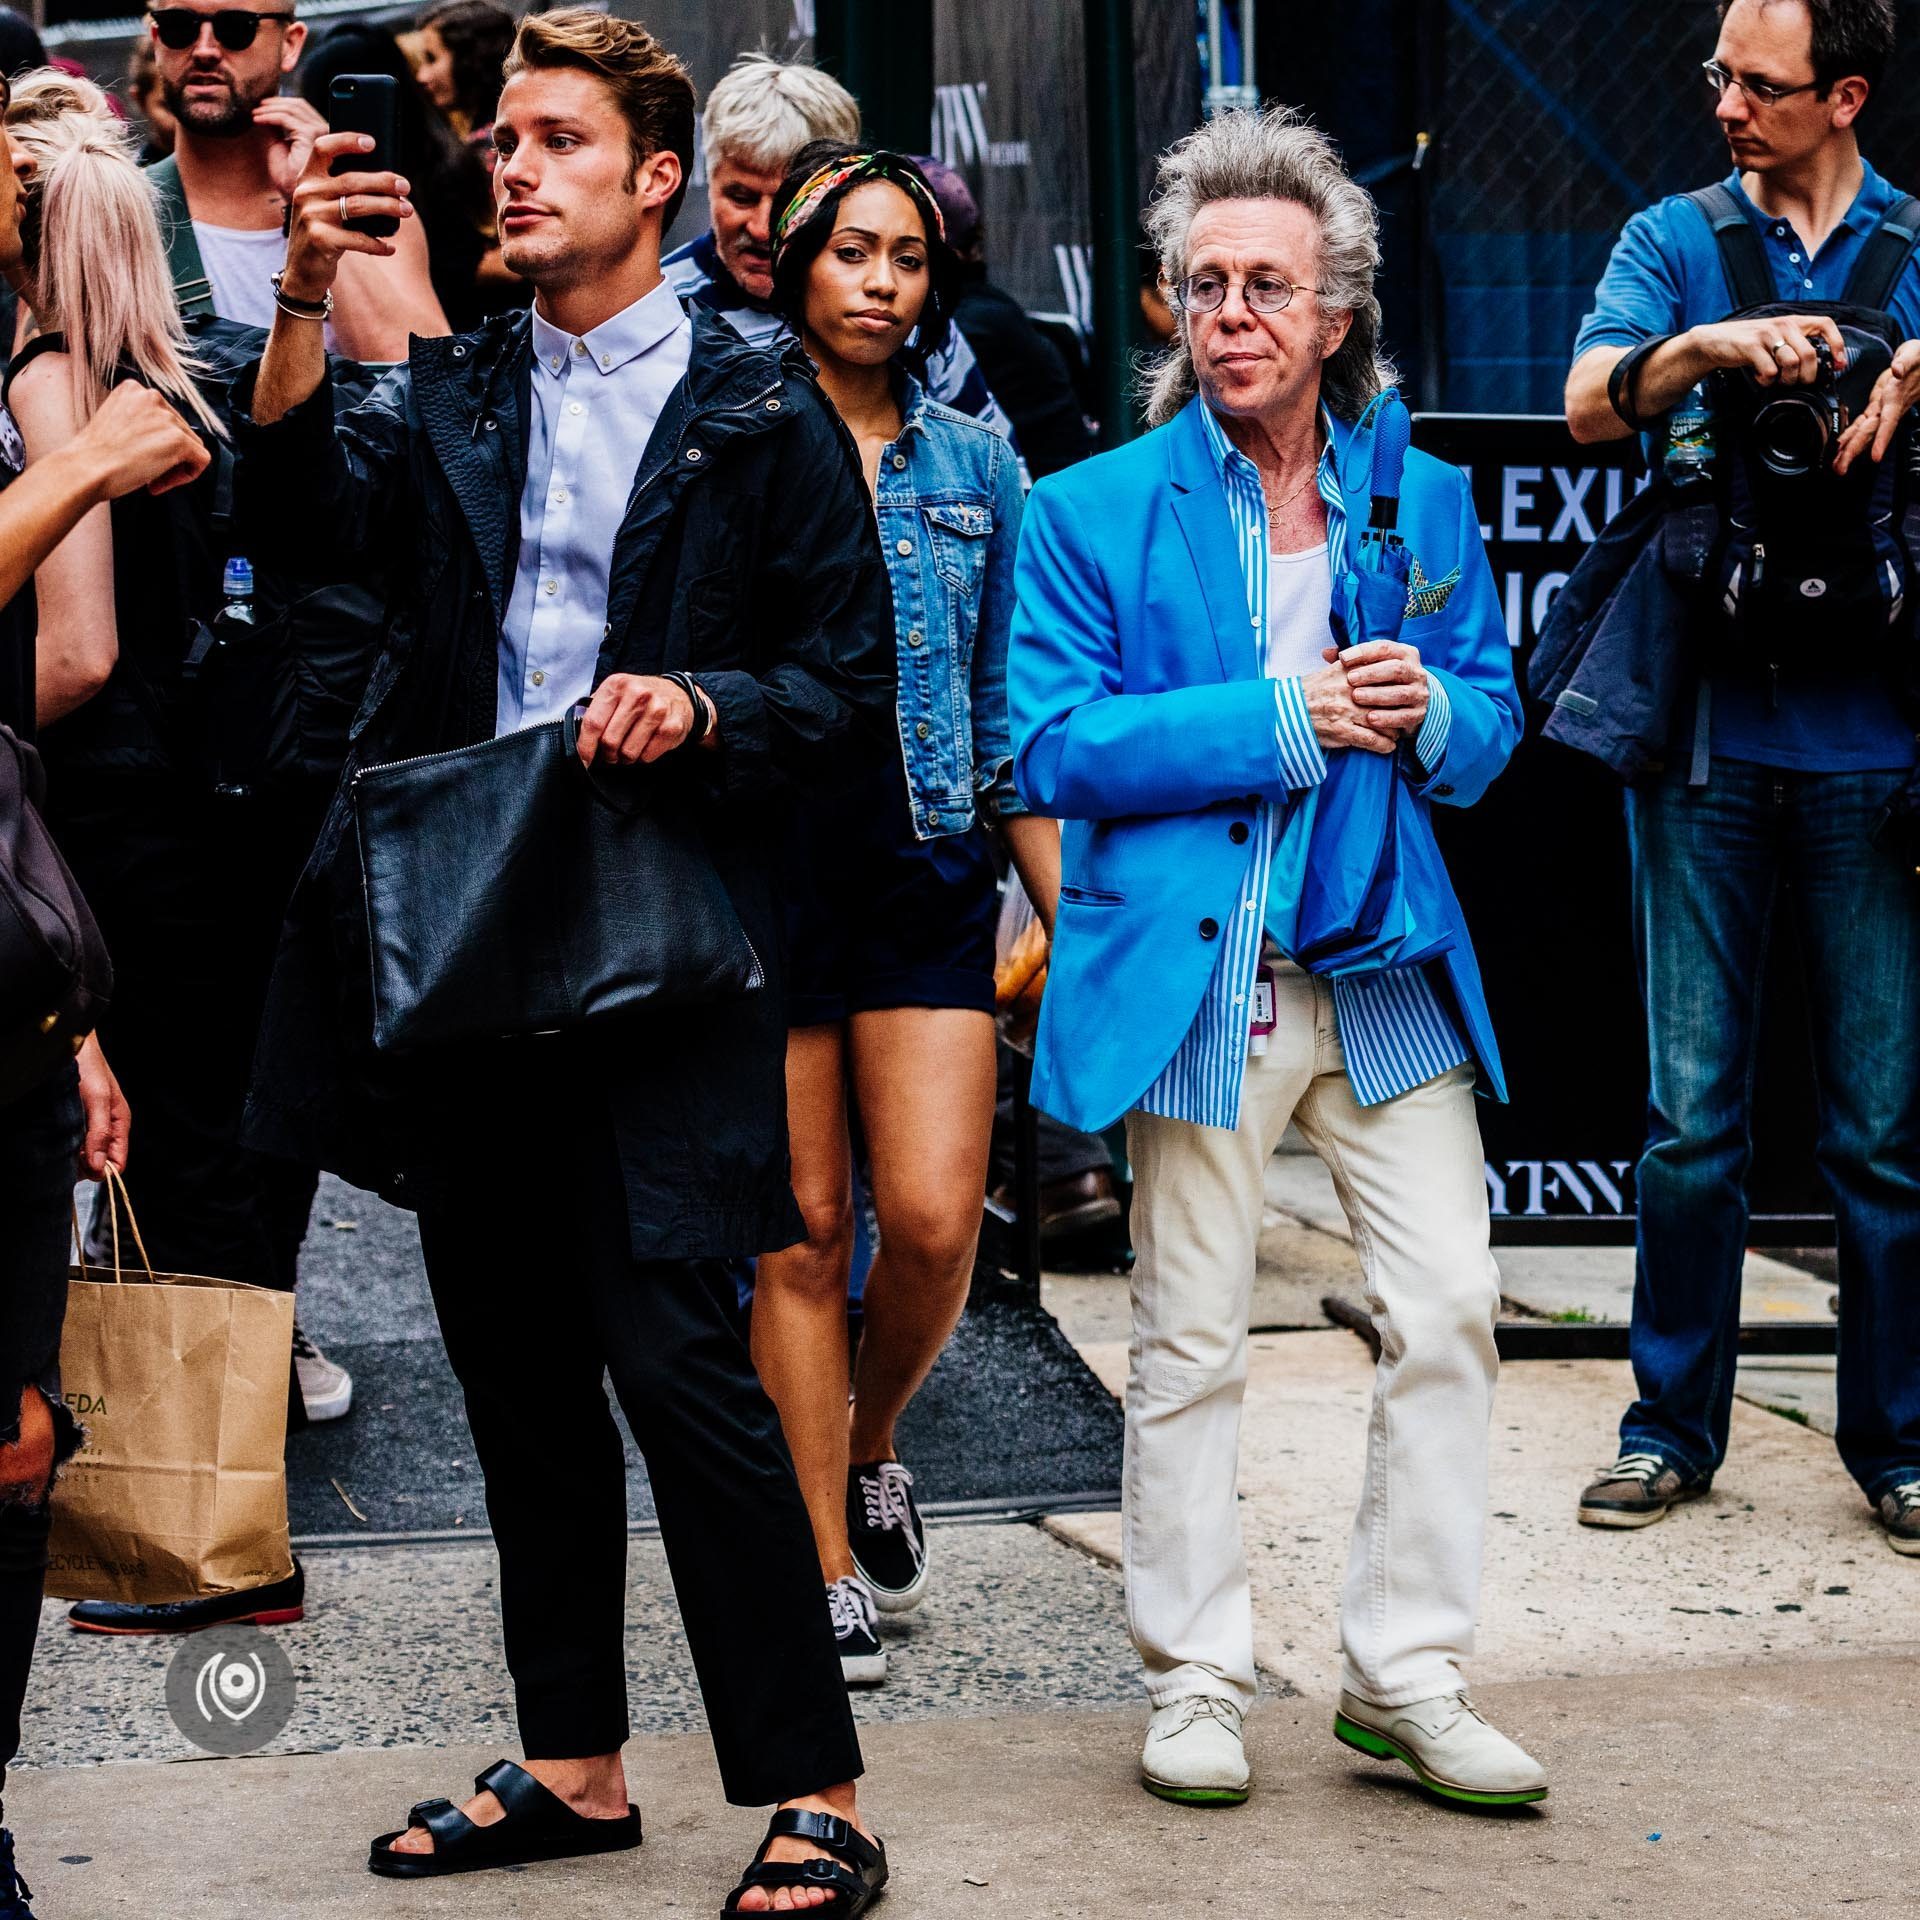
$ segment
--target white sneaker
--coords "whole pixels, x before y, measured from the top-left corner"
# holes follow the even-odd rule
[[[1224,1697],[1204,1694],[1183,1697],[1156,1710],[1151,1717],[1141,1759],[1142,1783],[1149,1792],[1165,1800],[1194,1805],[1242,1804],[1249,1796],[1250,1774],[1242,1739],[1242,1712],[1237,1703]]]
[[[1473,1804],[1502,1805],[1536,1802],[1548,1794],[1546,1776],[1540,1765],[1513,1741],[1490,1726],[1464,1692],[1433,1697],[1394,1708],[1377,1707],[1344,1690],[1340,1694],[1334,1732],[1343,1743],[1373,1757],[1397,1760],[1409,1766],[1423,1786],[1439,1795]]]
[[[338,1420],[349,1412],[353,1398],[353,1381],[348,1371],[329,1360],[310,1340],[296,1318],[293,1335],[293,1350],[295,1369],[307,1418],[315,1424]]]

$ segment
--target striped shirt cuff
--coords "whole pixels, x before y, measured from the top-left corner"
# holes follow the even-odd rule
[[[1287,787],[1297,789],[1315,786],[1323,780],[1327,771],[1325,756],[1315,736],[1301,679],[1296,676],[1284,676],[1274,679],[1276,707],[1276,742],[1279,767]]]
[[[1437,772],[1444,760],[1450,739],[1452,720],[1450,700],[1443,682],[1431,673],[1428,677],[1429,691],[1429,709],[1413,746],[1416,756],[1429,779]]]

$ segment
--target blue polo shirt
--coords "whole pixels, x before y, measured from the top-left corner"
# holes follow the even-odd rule
[[[1758,677],[1719,676],[1712,682],[1711,751],[1718,756],[1809,771],[1907,768],[1915,763],[1915,740],[1884,681],[1869,671],[1796,676],[1774,710]],[[1733,304],[1710,225],[1685,196],[1673,196],[1634,216],[1623,231],[1577,335],[1574,358],[1602,344],[1625,347],[1727,317]],[[1900,193],[1863,161],[1863,182],[1845,217],[1814,255],[1787,220],[1767,218],[1747,194],[1736,171],[1724,182],[1759,231],[1781,301],[1840,300],[1866,240]],[[1906,338],[1920,338],[1920,264],[1910,257],[1888,305]]]

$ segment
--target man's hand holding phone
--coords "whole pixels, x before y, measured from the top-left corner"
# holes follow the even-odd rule
[[[347,223],[373,217],[414,218],[408,180],[394,172],[329,172],[337,157],[369,154],[377,144],[371,135],[347,132],[318,135],[292,193],[286,264],[281,281],[282,291],[292,299],[319,304],[331,289],[342,257],[349,252],[389,257],[397,251],[395,242],[350,228]]]

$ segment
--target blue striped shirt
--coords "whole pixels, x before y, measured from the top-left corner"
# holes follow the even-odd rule
[[[1251,1001],[1264,935],[1270,871],[1288,803],[1262,802],[1249,844],[1249,863],[1237,910],[1225,929],[1213,978],[1184,1042],[1138,1104],[1142,1112],[1229,1129],[1237,1127],[1248,1050]],[[1411,968],[1333,981],[1337,1025],[1355,1098],[1363,1105],[1380,1104],[1473,1058],[1424,969]],[[1233,447],[1210,410],[1201,416],[1222,484],[1241,562],[1259,672],[1266,673],[1268,659],[1268,523],[1264,491],[1255,464]],[[1279,761],[1290,785],[1302,789],[1324,778],[1325,761],[1312,730],[1300,679],[1275,680]],[[1336,578],[1346,567],[1346,524],[1329,431],[1316,482],[1327,511],[1330,567]],[[1414,746],[1422,765],[1435,769],[1444,757],[1453,716],[1440,680],[1429,678],[1430,707]]]

